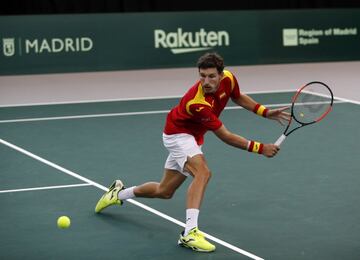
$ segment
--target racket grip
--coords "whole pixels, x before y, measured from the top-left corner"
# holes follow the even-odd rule
[[[282,134],[277,140],[274,144],[278,146],[280,146],[285,139],[286,139],[286,135]]]

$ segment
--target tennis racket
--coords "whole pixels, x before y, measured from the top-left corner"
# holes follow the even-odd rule
[[[291,117],[286,128],[284,132],[278,139],[275,143],[275,145],[280,146],[281,144],[286,138],[288,136],[295,131],[301,128],[318,122],[325,118],[328,113],[332,110],[333,100],[333,94],[331,89],[325,84],[321,82],[317,81],[313,81],[300,88],[297,92],[292,98],[291,111]],[[294,121],[296,123],[290,129],[290,127]]]

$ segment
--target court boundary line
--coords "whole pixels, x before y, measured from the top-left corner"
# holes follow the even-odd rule
[[[164,96],[142,97],[135,97],[131,98],[131,97],[127,98],[111,99],[88,100],[78,101],[71,101],[55,102],[51,102],[45,103],[47,102],[39,103],[30,103],[18,104],[10,105],[12,104],[4,105],[0,105],[0,108],[14,107],[35,106],[59,105],[83,104],[92,103],[102,103],[111,102],[132,101],[153,100],[173,99],[182,97],[182,95],[175,95],[173,96]],[[295,90],[291,89],[287,89],[285,90],[271,90],[257,91],[243,92],[246,94],[260,94],[283,93],[296,92],[296,88]]]
[[[0,190],[0,194],[3,193],[21,192],[31,191],[46,190],[55,189],[68,188],[79,187],[88,186],[92,186],[91,184],[87,183],[83,183],[81,184],[74,184],[66,185],[48,186],[41,187],[29,188],[16,189],[8,190]]]
[[[345,98],[339,97],[334,96],[334,99],[337,99],[346,103],[350,103],[358,105],[360,105],[360,101],[353,100]]]
[[[32,103],[14,104],[0,105],[0,108],[11,108],[31,106],[42,106],[61,105],[84,104],[99,103],[116,102],[131,101],[154,100],[174,99],[176,98],[178,99],[182,97],[181,95],[175,95],[173,96],[164,96],[142,97],[134,97],[114,99],[104,99],[94,100],[72,101],[54,102]],[[243,92],[246,94],[263,94],[284,93],[297,92],[297,89],[286,89],[284,90],[269,90],[257,91]],[[334,99],[342,100],[346,102],[355,104],[360,105],[360,101],[345,98],[334,96]]]
[[[139,115],[162,114],[167,113],[171,110],[154,110],[150,111],[146,111],[128,112],[113,113],[97,114],[79,115],[71,116],[65,116],[51,117],[29,118],[2,120],[0,120],[0,124],[3,123],[7,123],[30,122],[42,121],[61,120],[65,120],[80,119],[91,118],[110,117],[131,116],[135,115]],[[292,103],[279,103],[277,104],[266,104],[263,106],[268,107],[280,107],[291,106]],[[225,110],[244,109],[243,107],[239,106],[229,106],[224,109]],[[335,101],[332,103],[336,104],[343,103],[347,103],[346,101],[338,100],[340,101]],[[309,105],[313,104],[317,104],[320,102],[308,102]]]
[[[88,184],[96,187],[104,191],[108,191],[108,188],[98,183],[80,175],[63,167],[51,162],[24,149],[0,138],[0,143],[19,152],[28,156],[49,166],[69,175],[82,181]],[[185,227],[185,223],[182,222],[159,211],[148,206],[133,199],[130,199],[126,201],[167,220],[180,226]],[[209,234],[203,232],[207,238],[236,252],[246,256],[255,260],[264,260],[264,259],[244,250],[224,241]]]

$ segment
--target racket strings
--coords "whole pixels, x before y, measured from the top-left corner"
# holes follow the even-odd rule
[[[296,97],[294,101],[293,111],[293,115],[296,120],[302,123],[307,124],[315,122],[321,120],[330,110],[332,105],[333,99],[331,91],[322,84],[314,83],[303,87]]]

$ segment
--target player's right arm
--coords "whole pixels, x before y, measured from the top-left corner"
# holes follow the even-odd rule
[[[227,144],[241,149],[246,150],[248,149],[249,140],[239,135],[235,134],[231,132],[223,125],[221,127],[214,131],[213,131],[217,137]],[[263,147],[262,154],[267,157],[274,157],[279,150],[279,147],[273,144],[263,144]]]

